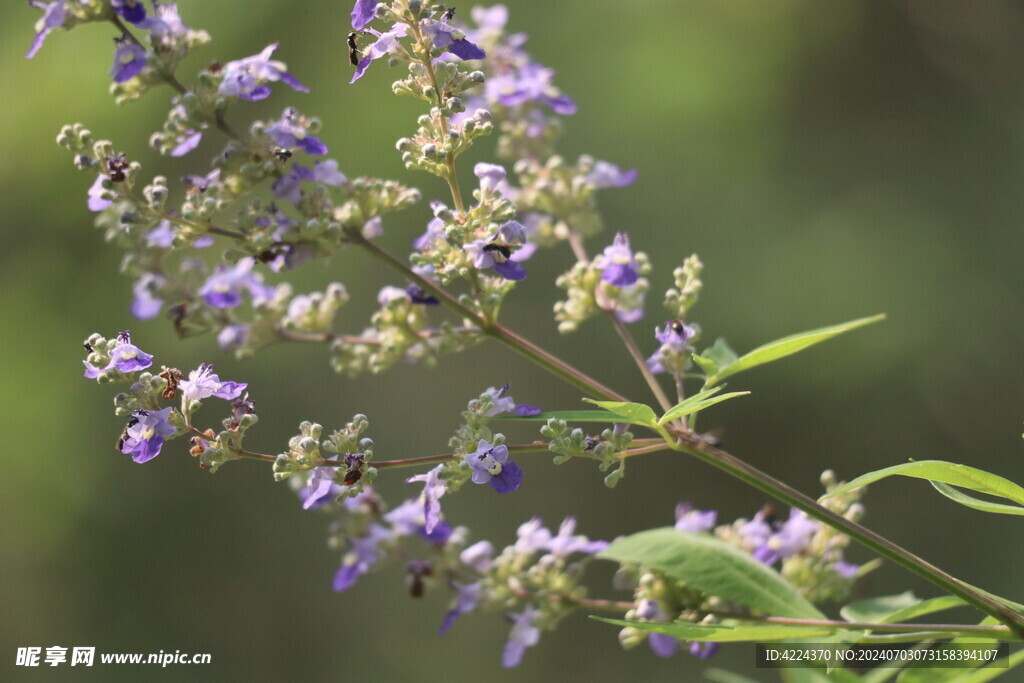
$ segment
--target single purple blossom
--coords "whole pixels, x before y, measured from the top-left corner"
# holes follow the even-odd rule
[[[423,32],[429,36],[435,48],[448,48],[449,52],[464,61],[482,59],[486,57],[486,53],[477,45],[465,38],[462,31],[443,21],[439,22],[429,23],[422,28]]]
[[[683,502],[676,505],[675,515],[676,519],[675,528],[680,531],[695,533],[707,532],[714,528],[717,518],[717,511],[713,510],[700,510],[696,509],[689,503]]]
[[[271,124],[265,131],[279,147],[297,147],[312,155],[322,155],[327,154],[329,148],[318,138],[308,134],[306,121],[300,117],[294,108],[288,107],[284,111],[280,119]]]
[[[450,584],[456,589],[457,593],[454,607],[446,613],[438,632],[440,634],[446,633],[460,616],[475,610],[483,593],[483,586],[481,582],[465,584],[453,581]]]
[[[541,611],[531,606],[527,606],[522,613],[508,615],[513,624],[509,639],[504,647],[502,663],[505,668],[511,668],[520,664],[524,655],[526,648],[534,645],[539,642],[540,629],[534,625],[541,615]]]
[[[234,267],[218,266],[216,272],[209,277],[199,289],[198,293],[209,306],[220,309],[228,309],[236,307],[242,303],[242,290],[248,291],[254,303],[262,303],[273,299],[275,289],[263,283],[262,276],[253,272],[255,261],[252,257],[244,257]]]
[[[356,583],[357,578],[366,573],[372,565],[376,563],[379,558],[378,547],[382,542],[391,538],[391,534],[387,528],[374,522],[369,528],[366,535],[349,539],[350,543],[350,551],[344,558],[342,566],[335,575],[333,582],[333,588],[337,593],[346,590]]]
[[[36,23],[36,34],[30,48],[26,54],[25,58],[33,58],[41,47],[47,35],[63,24],[66,15],[64,0],[56,0],[48,3],[38,2],[31,2],[32,5],[43,10],[44,14]]]
[[[125,437],[121,444],[121,453],[130,454],[136,463],[145,463],[158,455],[166,438],[174,434],[176,430],[167,420],[172,408],[168,407],[158,411],[139,410],[134,413],[125,430]]]
[[[189,128],[175,139],[175,146],[168,152],[169,156],[177,158],[185,155],[194,150],[201,142],[203,135],[202,131],[196,131]]]
[[[114,55],[114,61],[110,73],[116,83],[122,83],[131,79],[140,73],[145,66],[147,53],[145,49],[140,46],[121,38],[117,43]]]
[[[720,647],[720,643],[714,642],[701,642],[695,641],[690,643],[689,650],[690,654],[704,660],[709,659],[716,654]]]
[[[406,293],[413,304],[434,306],[439,305],[439,300],[435,297],[427,294],[423,288],[417,284],[411,283],[406,288]]]
[[[224,95],[236,97],[251,101],[262,100],[270,95],[272,89],[265,83],[280,81],[301,92],[309,92],[308,88],[296,80],[291,74],[286,71],[284,63],[270,58],[279,46],[275,43],[270,45],[257,55],[229,62],[223,68],[223,79],[219,87],[219,92]]]
[[[576,521],[574,517],[570,516],[564,519],[560,527],[558,534],[552,537],[547,544],[546,549],[553,555],[560,558],[564,558],[573,553],[593,554],[605,549],[609,545],[607,541],[591,541],[584,535],[574,535]]]
[[[443,466],[438,466],[426,473],[407,478],[407,483],[424,482],[424,489],[422,495],[423,504],[424,526],[427,533],[431,533],[440,521],[441,506],[439,501],[447,491],[447,486],[445,482],[440,476]]]
[[[432,245],[437,239],[441,239],[445,238],[444,223],[440,218],[435,217],[429,221],[425,232],[414,240],[412,245],[414,249],[421,250]]]
[[[158,37],[165,43],[186,35],[188,30],[179,15],[176,3],[168,2],[158,2],[154,0],[154,15],[146,18],[138,24],[139,27],[149,31]]]
[[[211,364],[203,363],[199,368],[190,372],[189,379],[181,381],[180,386],[183,395],[190,400],[201,400],[212,396],[226,400],[232,400],[241,395],[248,384],[229,381],[223,381],[213,372]]]
[[[129,330],[118,334],[116,345],[110,354],[110,363],[107,367],[113,367],[121,372],[126,373],[142,370],[151,366],[153,357],[132,344]]]
[[[657,656],[665,658],[671,657],[677,652],[679,645],[679,640],[674,637],[662,633],[649,632],[647,637],[648,645]],[[671,622],[669,615],[662,609],[657,601],[649,598],[644,598],[638,604],[636,611],[636,618],[650,622]]]
[[[144,4],[139,0],[111,0],[111,5],[117,15],[134,25],[141,25],[146,17],[146,12]]]
[[[505,383],[501,388],[490,387],[484,392],[491,396],[492,400],[492,404],[486,415],[490,417],[496,416],[506,412],[521,416],[534,416],[544,411],[540,408],[526,404],[517,404],[511,396],[507,395],[510,385],[509,383]]]
[[[474,266],[479,269],[493,268],[498,274],[508,280],[519,281],[525,279],[527,273],[521,263],[529,258],[535,250],[520,248],[526,237],[525,227],[515,221],[509,221],[501,227],[496,235],[489,241],[478,239],[464,245],[464,249],[472,256]]]
[[[530,520],[522,524],[517,530],[517,540],[513,547],[515,552],[521,554],[530,554],[547,549],[552,536],[550,530],[543,526],[542,520],[538,517],[535,517]]]
[[[165,283],[166,278],[157,274],[146,272],[136,282],[133,287],[134,298],[130,308],[132,315],[141,320],[150,319],[158,315],[162,307],[164,300],[156,296],[155,292]]]
[[[459,556],[460,562],[482,574],[487,572],[492,567],[494,550],[493,546],[490,541],[482,540],[464,549]]]
[[[604,161],[596,161],[591,171],[586,178],[588,182],[596,189],[613,188],[622,188],[631,185],[636,179],[638,175],[638,171],[634,169],[626,171],[621,170],[617,165]]]
[[[351,25],[354,30],[358,31],[364,29],[366,25],[374,19],[378,3],[377,0],[357,0],[351,13]]]
[[[474,167],[474,173],[480,180],[480,184],[481,190],[488,194],[495,191],[501,182],[505,180],[507,174],[505,168],[499,165],[487,163],[477,163]]]
[[[465,461],[472,471],[471,479],[476,484],[489,484],[499,493],[507,493],[516,490],[522,482],[522,471],[514,462],[508,460],[508,448],[503,445],[492,446],[490,442],[480,439],[476,451],[465,456]]]
[[[488,79],[485,85],[487,96],[505,107],[513,107],[529,102],[545,105],[558,115],[571,115],[576,113],[577,107],[573,100],[552,85],[554,71],[537,63],[530,62],[520,67],[515,71],[503,73]]]
[[[859,565],[842,561],[837,561],[830,566],[830,568],[840,574],[843,578],[850,579],[856,578],[856,576],[861,566]]]
[[[101,211],[112,204],[113,202],[103,196],[104,191],[103,182],[109,177],[100,173],[88,191],[87,197],[87,206],[90,211],[97,212]]]
[[[170,220],[164,219],[156,226],[147,232],[146,237],[146,244],[151,247],[162,249],[171,249],[176,233]]]
[[[601,276],[602,280],[616,287],[624,287],[636,283],[639,278],[639,266],[630,247],[628,237],[625,233],[616,233],[612,246],[605,248],[603,254],[594,259],[594,265],[602,271]]]
[[[655,338],[662,344],[646,361],[648,368],[655,374],[659,374],[665,371],[662,361],[662,353],[671,352],[677,354],[685,353],[689,348],[688,342],[696,335],[696,329],[686,325],[682,320],[666,321],[663,329],[659,327],[655,327]]]
[[[311,472],[306,486],[299,491],[299,496],[302,502],[302,509],[308,509],[320,507],[329,503],[343,493],[345,489],[334,480],[338,469],[334,466],[325,465],[313,468]]]
[[[366,29],[367,32],[377,36],[377,40],[365,50],[363,55],[358,64],[351,80],[350,84],[354,83],[362,77],[373,61],[382,57],[390,52],[396,52],[399,48],[398,38],[406,37],[406,24],[398,24],[390,31],[383,33],[378,32],[372,29]]]
[[[200,192],[206,192],[210,186],[216,186],[220,184],[220,168],[214,170],[204,176],[189,174],[182,177],[182,181],[191,188]]]

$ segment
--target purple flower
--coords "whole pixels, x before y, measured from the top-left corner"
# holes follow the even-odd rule
[[[621,232],[616,234],[612,245],[606,248],[603,253],[594,259],[594,265],[602,270],[601,276],[602,280],[616,287],[624,287],[636,283],[639,278],[638,270],[639,266],[632,253],[627,235]]]
[[[488,441],[481,439],[475,452],[465,455],[465,461],[472,470],[471,478],[474,483],[481,484],[487,483],[499,493],[507,493],[516,490],[520,485],[522,478],[522,471],[514,462],[508,460],[508,448],[503,445],[494,446]]]
[[[662,361],[663,354],[670,352],[676,354],[684,354],[689,348],[688,342],[696,335],[696,331],[693,327],[687,326],[682,320],[666,321],[664,328],[655,327],[655,337],[662,345],[646,361],[649,369],[656,375],[665,371]]]
[[[64,0],[56,0],[48,3],[32,2],[32,5],[43,10],[45,14],[36,22],[36,35],[25,57],[32,59],[41,47],[47,35],[55,29],[63,24],[65,17]]]
[[[476,608],[483,593],[483,587],[481,582],[465,584],[453,581],[450,584],[458,591],[454,607],[446,613],[438,632],[443,635],[454,623],[459,616],[471,612]]]
[[[236,97],[251,101],[262,100],[270,95],[271,89],[265,83],[280,81],[301,92],[309,92],[308,88],[299,82],[285,70],[285,66],[282,62],[270,59],[279,45],[275,43],[270,45],[257,55],[227,63],[223,68],[223,80],[219,87],[219,92],[224,95]]]
[[[783,524],[773,520],[763,511],[759,511],[752,520],[740,527],[739,532],[740,536],[754,547],[752,557],[767,565],[771,565],[780,560],[796,555],[807,547],[820,525],[800,510],[792,508],[788,520]]]
[[[448,48],[449,52],[463,60],[474,60],[486,58],[486,54],[481,48],[464,37],[456,37],[456,35],[463,36],[462,31],[442,21],[428,24],[423,27],[423,32],[429,36],[435,48]]]
[[[669,635],[653,632],[649,632],[647,638],[651,650],[659,657],[668,658],[675,654],[679,646],[679,640]],[[662,610],[658,602],[652,599],[644,598],[639,603],[636,609],[636,617],[641,620],[653,622],[669,622],[670,618],[667,613]]]
[[[424,489],[422,495],[423,504],[424,526],[426,533],[430,534],[439,523],[441,510],[440,499],[447,491],[446,482],[439,476],[444,466],[440,465],[426,473],[408,478],[406,483],[424,482]]]
[[[226,400],[232,400],[239,397],[248,384],[229,381],[222,381],[212,370],[212,365],[203,362],[199,368],[190,372],[189,379],[181,381],[180,388],[184,396],[190,400],[201,400],[212,396]]]
[[[505,168],[499,165],[487,163],[479,163],[474,166],[474,173],[480,180],[480,185],[481,189],[486,195],[499,190],[499,186],[505,179],[507,174]]]
[[[384,541],[390,538],[391,534],[387,528],[377,523],[372,523],[367,531],[367,535],[350,539],[350,551],[345,557],[341,568],[336,572],[333,582],[333,590],[340,592],[346,590],[356,583],[357,578],[366,573],[372,565],[376,563],[379,558],[378,553],[378,546]]]
[[[492,567],[494,549],[492,544],[488,541],[482,540],[464,549],[460,554],[459,558],[462,563],[482,574],[487,572]]]
[[[492,400],[492,405],[486,414],[489,418],[507,412],[521,416],[532,416],[543,412],[541,408],[534,407],[528,404],[516,404],[513,398],[507,395],[510,385],[508,382],[500,388],[490,387],[484,392],[491,396]]]
[[[158,455],[166,437],[173,435],[176,430],[167,420],[172,408],[168,407],[158,411],[139,410],[134,413],[125,430],[125,434],[121,446],[121,453],[130,454],[136,463],[145,463]]]
[[[464,245],[464,249],[472,256],[474,265],[478,269],[492,268],[506,280],[520,281],[526,278],[526,272],[521,263],[533,255],[534,250],[523,248],[526,237],[525,227],[515,221],[509,221],[500,228],[498,232],[490,241],[476,240]]]
[[[116,83],[122,83],[131,79],[140,73],[145,66],[147,53],[145,49],[124,39],[119,39],[117,43],[114,55],[114,61],[110,73]]]
[[[509,639],[504,647],[502,663],[505,668],[511,668],[520,664],[525,652],[526,648],[535,645],[540,639],[540,629],[534,625],[541,615],[539,610],[531,606],[527,606],[522,613],[508,615],[513,624]]]
[[[274,288],[263,283],[262,276],[253,272],[255,261],[252,257],[244,257],[232,269],[222,265],[218,266],[216,272],[209,277],[197,292],[209,306],[220,309],[231,309],[241,304],[243,289],[248,292],[254,303],[260,303],[268,301],[274,297]]]
[[[350,83],[354,83],[362,77],[373,61],[399,49],[398,38],[405,37],[406,33],[406,24],[398,24],[390,31],[383,33],[378,32],[372,29],[365,29],[370,33],[377,36],[377,40],[366,49],[356,68]]]
[[[542,520],[538,517],[535,517],[523,524],[517,530],[517,540],[513,548],[516,553],[523,554],[530,554],[547,549],[549,541],[551,540],[552,534],[543,524]]]
[[[142,370],[151,366],[153,357],[132,344],[129,330],[118,334],[117,343],[110,355],[111,360],[107,368],[113,367],[121,372],[126,373]]]
[[[561,115],[571,115],[577,112],[577,107],[570,97],[558,91],[552,84],[554,71],[537,63],[530,62],[520,67],[516,71],[500,74],[489,79],[485,86],[488,98],[506,107],[514,107],[527,102],[532,102],[548,106],[554,112]]]
[[[180,18],[176,3],[161,3],[154,0],[153,4],[155,16],[148,17],[138,24],[142,28],[150,31],[164,42],[186,35],[188,30]]]
[[[632,169],[627,171],[622,171],[617,165],[604,161],[597,161],[586,179],[595,189],[614,188],[622,188],[630,185],[636,180],[638,173],[636,169]]]
[[[332,159],[316,163],[312,169],[306,167],[299,164],[293,164],[291,171],[275,181],[271,188],[276,198],[286,200],[297,205],[301,200],[301,185],[302,181],[319,182],[323,184],[337,187],[343,185],[347,180],[346,176],[338,170],[338,162]]]
[[[101,211],[113,203],[110,199],[103,198],[104,189],[102,185],[104,180],[109,177],[103,174],[99,174],[94,182],[88,191],[87,205],[89,210],[95,212]]]
[[[242,324],[229,324],[220,330],[217,336],[218,345],[223,350],[230,350],[238,348],[245,345],[248,341],[249,331],[249,326]]]
[[[134,298],[130,308],[132,315],[141,320],[151,319],[159,314],[164,301],[155,294],[166,280],[162,275],[146,272],[136,282],[133,287]]]
[[[699,642],[695,641],[690,643],[689,650],[690,654],[704,660],[709,659],[716,654],[720,647],[720,643],[714,642]]]
[[[406,288],[405,292],[413,304],[424,305],[439,305],[439,300],[435,297],[427,294],[422,287],[414,283],[410,283]]]
[[[325,465],[313,468],[310,475],[306,486],[299,491],[299,496],[302,502],[302,509],[316,508],[327,504],[343,493],[345,489],[334,481],[337,473],[337,467]]]
[[[145,20],[146,16],[145,7],[141,1],[137,0],[111,0],[111,5],[116,14],[120,16],[133,25],[140,25]]]
[[[377,5],[377,0],[357,0],[351,13],[351,25],[354,30],[361,30],[374,19]]]
[[[300,117],[294,108],[288,107],[284,111],[280,119],[271,124],[265,131],[279,147],[299,147],[311,155],[325,155],[328,151],[327,146],[318,138],[307,134],[308,121]]]
[[[444,222],[439,218],[434,217],[428,223],[426,232],[421,235],[414,240],[412,245],[414,249],[421,250],[431,245],[438,239],[444,239],[445,235],[444,226]]]
[[[570,516],[564,519],[557,534],[550,539],[546,545],[546,549],[556,557],[564,558],[573,553],[578,552],[588,554],[593,554],[605,549],[608,545],[608,541],[591,541],[584,535],[573,535],[576,527],[576,521],[574,517]]]
[[[860,568],[860,565],[850,563],[843,561],[838,561],[834,563],[830,567],[844,578],[849,579],[855,578]]]
[[[713,510],[697,510],[690,503],[684,502],[678,504],[675,511],[676,522],[675,523],[675,529],[686,532],[696,533],[707,532],[714,528],[717,517],[717,511]]]
[[[171,249],[176,234],[172,224],[169,220],[165,219],[146,233],[146,244],[151,247],[162,249]]]

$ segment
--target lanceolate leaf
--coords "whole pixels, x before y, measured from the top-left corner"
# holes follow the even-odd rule
[[[681,532],[669,527],[645,531],[615,540],[609,547],[599,553],[598,557],[623,562],[635,563],[661,572],[707,594],[775,616],[820,619],[825,617],[776,572],[753,559],[749,555],[710,535]]]
[[[1019,505],[1024,505],[1024,488],[1000,476],[967,466],[943,461],[930,460],[910,462],[867,473],[842,486],[838,487],[824,496],[825,499],[888,477],[897,475],[928,480],[969,489],[978,492],[1007,499]],[[940,490],[944,495],[948,495],[946,491]],[[953,499],[965,504],[963,500]]]
[[[665,413],[663,417],[658,420],[658,423],[663,425],[668,422],[677,418],[697,412],[712,405],[740,396],[748,395],[751,392],[733,392],[715,396],[711,395],[717,392],[718,387],[707,391],[701,392],[678,404]]]
[[[879,597],[853,602],[840,609],[840,614],[846,621],[867,622],[877,622],[892,613],[920,604],[921,600],[913,595],[910,590],[900,594]]]
[[[946,484],[935,481],[931,481],[932,486],[940,493],[950,499],[965,506],[982,511],[1001,514],[1020,515],[1024,515],[1024,507],[997,503],[976,498],[965,493]]]
[[[625,418],[633,424],[648,425],[653,425],[657,424],[657,417],[653,410],[645,404],[625,402],[599,401],[588,399],[584,400],[617,415]]]
[[[511,414],[504,414],[497,417],[501,419],[529,421],[539,421],[546,422],[553,418],[559,419],[568,422],[594,422],[607,424],[616,423],[624,423],[640,425],[647,425],[647,423],[602,410],[570,410],[568,411],[560,411],[544,412],[531,416],[519,416]]]
[[[600,617],[592,617],[600,621],[623,627],[632,627],[642,630],[665,634],[681,639],[696,641],[721,642],[759,642],[776,641],[794,638],[822,637],[831,633],[829,629],[776,625],[709,625],[675,622],[671,623],[661,622],[636,622]]]
[[[769,362],[794,354],[808,347],[854,329],[883,320],[885,315],[877,315],[837,325],[822,328],[785,337],[757,348],[725,366],[719,366],[717,373],[708,379],[706,386],[711,386],[732,375]]]

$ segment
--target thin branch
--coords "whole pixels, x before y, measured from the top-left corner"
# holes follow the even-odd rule
[[[670,401],[660,384],[647,365],[646,361],[635,340],[625,325],[611,310],[608,315],[612,321],[615,331],[619,335],[662,409],[667,412],[675,405]]]

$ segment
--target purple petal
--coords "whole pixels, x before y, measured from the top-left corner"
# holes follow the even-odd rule
[[[546,98],[546,102],[555,113],[562,115],[574,115],[577,111],[577,105],[568,95],[562,94],[555,97]]]
[[[269,86],[261,84],[252,89],[250,92],[244,92],[239,94],[239,97],[248,101],[257,101],[265,99],[271,94],[271,90]]]
[[[438,635],[442,635],[448,631],[462,613],[457,609],[453,609],[447,612],[438,631]]]
[[[604,269],[601,276],[602,280],[616,287],[622,287],[634,284],[639,278],[638,273],[627,264],[619,264],[611,264]]]
[[[309,136],[298,142],[298,146],[311,155],[324,155],[328,153],[328,148],[318,137]]]
[[[280,81],[288,85],[297,91],[307,93],[309,92],[309,88],[301,83],[293,76],[288,72],[280,72]]]
[[[354,30],[361,30],[374,19],[377,4],[377,0],[357,0],[351,13],[351,17],[352,21],[351,25]]]
[[[702,659],[710,659],[718,650],[721,644],[713,642],[691,642],[689,649],[690,654]]]
[[[526,404],[516,404],[509,412],[513,414],[526,417],[529,416],[534,416],[540,414],[544,409]]]
[[[502,466],[501,472],[496,475],[492,475],[488,483],[500,494],[502,494],[514,491],[520,486],[522,479],[522,471],[517,464],[512,461],[506,461]]]
[[[651,649],[657,656],[665,658],[672,657],[678,649],[679,645],[678,639],[665,634],[651,632],[648,637],[648,643]]]
[[[484,51],[479,47],[465,38],[452,40],[449,51],[453,54],[463,60],[472,60],[483,59],[486,55]]]
[[[333,581],[333,590],[336,592],[342,592],[353,586],[356,582],[359,576],[366,572],[366,566],[362,562],[343,566],[335,574]]]
[[[196,132],[191,134],[187,134],[181,138],[178,144],[169,152],[169,156],[174,157],[181,157],[195,149],[199,144],[202,138],[202,132]]]
[[[502,262],[495,262],[493,266],[494,270],[507,280],[516,281],[520,281],[526,279],[526,270],[520,263],[510,260]]]
[[[359,62],[355,71],[349,83],[352,84],[361,78],[372,63],[372,57],[369,55],[365,55]]]

